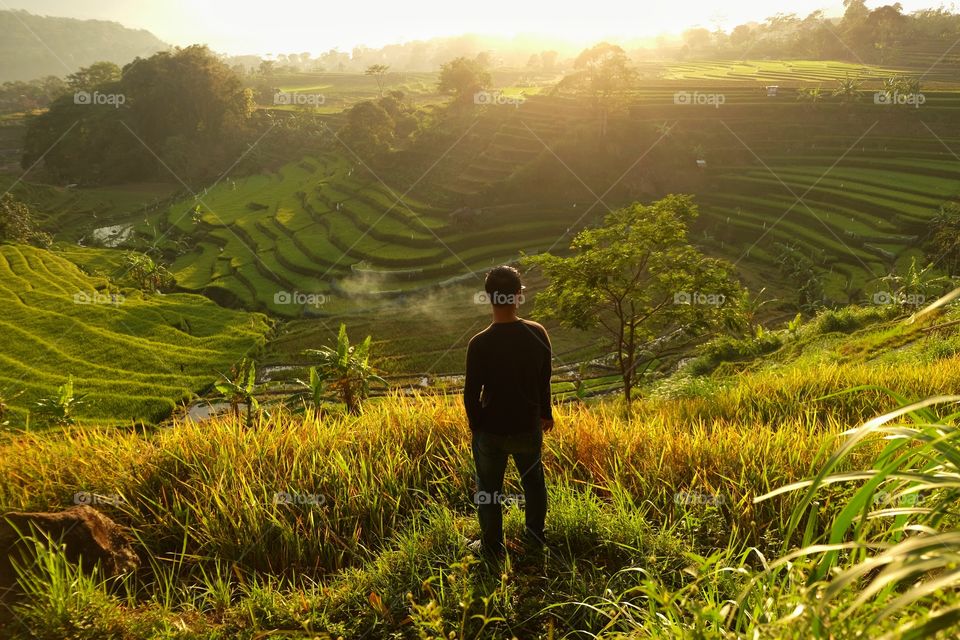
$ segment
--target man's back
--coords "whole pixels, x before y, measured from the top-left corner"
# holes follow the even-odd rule
[[[464,401],[471,429],[500,434],[527,433],[539,429],[541,419],[552,419],[550,398],[551,346],[547,332],[539,323],[519,319],[512,322],[495,322],[472,338],[468,347]]]

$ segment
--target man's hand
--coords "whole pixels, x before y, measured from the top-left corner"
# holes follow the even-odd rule
[[[541,422],[542,432],[546,433],[550,432],[554,427],[554,419],[549,419],[541,418]]]

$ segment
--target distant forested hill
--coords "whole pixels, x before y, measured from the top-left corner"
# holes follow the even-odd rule
[[[64,76],[92,63],[103,60],[115,62],[121,66],[139,56],[147,56],[170,47],[148,31],[129,29],[116,22],[40,16],[24,11],[8,11],[0,11],[0,68],[0,81],[27,80],[48,75]]]

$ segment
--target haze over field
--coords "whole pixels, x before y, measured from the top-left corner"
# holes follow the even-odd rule
[[[739,24],[762,21],[776,14],[796,14],[802,17],[821,9],[831,18],[843,15],[843,2],[818,0],[783,0],[717,3],[710,0],[680,0],[668,3],[598,0],[587,5],[539,0],[516,2],[508,0],[490,0],[477,5],[455,7],[442,0],[416,0],[402,3],[367,0],[325,3],[308,0],[291,0],[274,7],[250,0],[209,0],[194,2],[103,0],[9,0],[0,8],[23,9],[36,14],[116,21],[133,28],[147,29],[165,41],[180,46],[203,42],[215,50],[234,55],[308,51],[315,55],[335,47],[347,52],[356,46],[381,47],[389,44],[469,34],[492,37],[499,41],[514,39],[529,40],[531,48],[581,47],[604,39],[628,43],[667,33],[677,34],[694,26],[729,29]],[[906,13],[932,6],[924,0],[907,0],[900,3]],[[871,9],[884,3],[869,2]]]

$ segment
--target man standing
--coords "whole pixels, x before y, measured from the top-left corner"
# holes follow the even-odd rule
[[[520,475],[525,505],[525,547],[540,548],[545,544],[544,531],[547,497],[541,454],[544,434],[554,427],[551,404],[551,346],[548,334],[540,324],[519,318],[517,313],[524,288],[517,270],[509,266],[499,266],[486,275],[485,290],[492,307],[493,323],[472,338],[468,346],[464,395],[464,403],[472,435],[472,448],[476,468],[477,490],[475,495],[481,532],[478,549],[488,556],[500,556],[504,551],[502,506],[504,501],[503,482],[508,459],[512,455]]]

